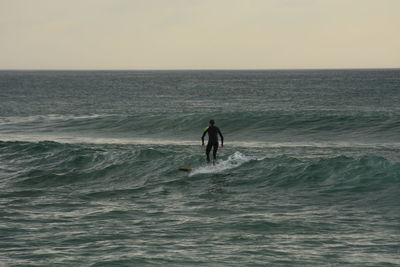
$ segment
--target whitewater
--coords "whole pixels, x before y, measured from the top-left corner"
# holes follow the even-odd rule
[[[0,266],[330,266],[400,266],[400,69],[380,70],[200,71],[0,71]],[[224,147],[219,149],[217,165],[208,167],[200,138],[210,119],[215,119],[224,136]],[[192,172],[179,171],[180,167],[195,168]]]

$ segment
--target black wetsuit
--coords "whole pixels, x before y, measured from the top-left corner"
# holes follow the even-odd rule
[[[208,133],[208,143],[206,149],[206,153],[207,161],[210,162],[210,159],[209,154],[211,150],[212,147],[213,149],[213,157],[214,161],[216,160],[216,156],[219,144],[218,141],[218,134],[220,135],[221,141],[222,146],[223,144],[223,136],[219,128],[215,126],[209,126],[204,132],[201,139],[202,139],[202,144],[204,144],[204,138],[206,133]]]

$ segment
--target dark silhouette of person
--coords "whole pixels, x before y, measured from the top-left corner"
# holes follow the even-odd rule
[[[216,124],[214,120],[210,120],[209,123],[209,127],[206,128],[201,138],[202,142],[202,146],[204,146],[204,138],[207,132],[208,134],[208,141],[206,149],[206,157],[208,164],[210,161],[210,157],[209,155],[212,148],[213,148],[213,163],[214,165],[216,160],[216,156],[218,149],[219,144],[218,141],[218,134],[220,135],[221,141],[221,147],[223,147],[223,136],[219,128],[214,125]]]

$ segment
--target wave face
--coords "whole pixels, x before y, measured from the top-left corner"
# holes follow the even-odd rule
[[[0,72],[0,260],[4,265],[141,266],[167,265],[188,266],[245,266],[264,265],[279,266],[340,265],[363,266],[394,266],[400,264],[399,249],[400,142],[399,135],[400,70],[349,70],[345,71],[253,71],[33,72]],[[220,148],[216,166],[207,166],[200,138],[203,129],[211,118],[216,120],[225,137],[224,147]],[[195,168],[190,172],[180,172],[179,167]]]

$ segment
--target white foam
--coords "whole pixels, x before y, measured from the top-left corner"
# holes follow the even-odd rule
[[[199,145],[199,142],[180,140],[159,139],[145,138],[119,138],[97,137],[66,136],[38,134],[37,135],[33,134],[25,135],[21,134],[17,135],[10,135],[0,134],[0,141],[10,142],[14,142],[18,141],[23,142],[37,142],[50,141],[59,143],[76,144],[82,143],[95,144],[126,144],[149,145]]]
[[[218,162],[215,166],[206,166],[197,168],[193,171],[189,173],[189,176],[192,176],[198,174],[213,173],[217,173],[222,172],[226,170],[236,168],[245,163],[251,160],[256,160],[256,158],[254,157],[249,157],[237,151],[233,154],[233,155],[229,156],[227,160],[223,160]]]
[[[48,114],[44,115],[39,115],[25,116],[19,117],[21,116],[16,116],[0,117],[0,124],[5,125],[9,124],[28,123],[34,122],[53,121],[64,121],[75,120],[90,119],[102,117],[110,117],[113,115],[107,114],[102,114],[80,115],[71,115],[51,114]]]
[[[32,133],[26,134],[0,134],[0,141],[8,142],[9,141],[35,142],[50,141],[61,143],[68,143],[73,144],[78,143],[101,144],[127,144],[150,145],[171,145],[194,146],[200,146],[200,142],[193,140],[182,140],[150,138],[144,138],[136,137],[128,138],[96,137],[69,135],[47,134],[36,134]],[[223,146],[235,148],[294,148],[299,147],[322,148],[383,148],[400,149],[400,143],[398,142],[377,143],[345,142],[341,141],[331,142],[262,142],[231,141],[233,142],[225,142]]]
[[[371,143],[367,142],[363,143],[364,142],[346,141],[324,141],[306,142],[308,141],[302,142],[265,142],[259,141],[261,142],[232,141],[234,142],[229,142],[229,146],[234,147],[262,148],[293,148],[300,147],[323,148],[374,148],[378,147],[387,148],[400,148],[400,142],[388,142],[376,143],[371,142]]]

